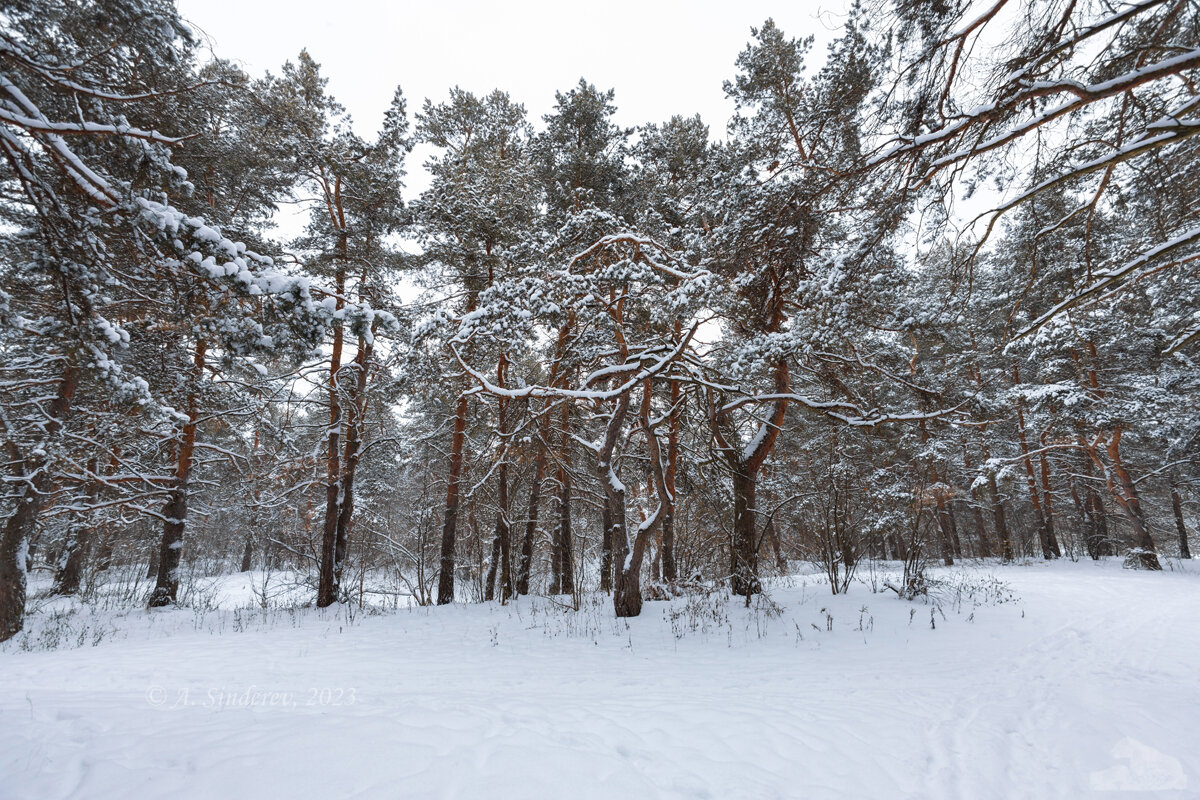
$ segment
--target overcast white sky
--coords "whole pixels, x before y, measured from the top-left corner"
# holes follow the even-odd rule
[[[554,91],[569,89],[583,76],[603,89],[616,89],[617,122],[626,126],[662,121],[674,114],[701,114],[716,139],[722,137],[733,106],[724,97],[722,82],[734,75],[734,60],[749,39],[751,27],[772,16],[789,36],[816,35],[818,56],[844,21],[842,0],[733,0],[690,2],[622,0],[588,3],[541,1],[483,2],[479,0],[420,2],[376,0],[177,0],[182,15],[210,36],[216,54],[239,62],[251,75],[274,71],[306,47],[329,77],[329,89],[352,114],[358,133],[369,136],[376,130],[396,85],[402,86],[412,115],[427,96],[438,102],[454,84],[477,93],[503,88],[526,107],[535,126],[554,104]],[[409,166],[409,197],[423,185],[418,152]]]

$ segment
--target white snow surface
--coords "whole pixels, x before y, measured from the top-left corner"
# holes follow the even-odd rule
[[[47,605],[29,620],[30,635],[8,643],[0,654],[0,799],[197,798],[965,798],[1200,797],[1200,569],[1192,563],[1161,574],[1125,571],[1112,561],[1005,566],[991,565],[939,570],[938,607],[855,583],[847,596],[833,597],[817,575],[782,579],[768,589],[771,601],[748,610],[725,595],[647,603],[639,619],[615,621],[607,597],[591,597],[577,613],[536,597],[508,605],[459,605],[352,615],[346,609],[249,611],[246,575],[229,578],[223,610],[78,614],[56,623]],[[66,624],[72,644],[49,652],[29,649]]]

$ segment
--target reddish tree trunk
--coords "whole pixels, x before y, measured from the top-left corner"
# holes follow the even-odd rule
[[[198,417],[197,396],[199,383],[206,361],[207,343],[202,340],[196,344],[192,382],[188,399],[188,421],[183,425],[182,434],[176,452],[176,463],[171,487],[163,512],[163,534],[159,550],[159,559],[156,584],[148,603],[149,607],[161,607],[174,603],[177,598],[179,583],[179,574],[188,508],[188,488],[194,457]]]
[[[344,335],[343,327],[339,324],[334,327],[330,360],[329,391],[330,418],[327,433],[326,494],[326,506],[322,534],[317,597],[317,607],[326,607],[336,602],[338,593],[336,548],[338,521],[340,516],[342,493],[342,476],[340,439],[342,424],[341,394],[339,385]],[[336,275],[336,289],[335,310],[341,310],[344,306],[344,296],[346,279],[344,261],[339,264]]]
[[[1133,529],[1136,552],[1136,560],[1142,569],[1161,570],[1154,542],[1151,535],[1147,521],[1141,507],[1140,500],[1135,483],[1124,465],[1120,451],[1120,444],[1124,428],[1117,426],[1108,442],[1106,450],[1112,465],[1108,481],[1110,489],[1122,508]]]

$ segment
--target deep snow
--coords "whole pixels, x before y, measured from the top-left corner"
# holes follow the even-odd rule
[[[1130,572],[1113,562],[941,569],[937,604],[909,603],[856,582],[847,596],[832,597],[816,575],[783,580],[751,610],[721,596],[651,604],[630,624],[613,619],[607,598],[589,598],[580,612],[562,610],[546,600],[367,613],[233,610],[249,598],[244,575],[227,580],[226,610],[203,613],[182,609],[54,620],[45,609],[30,619],[31,637],[10,642],[0,654],[0,798],[177,798],[952,798],[1200,797],[1200,568],[1190,565],[1162,574]],[[52,638],[66,630],[73,646],[49,652],[21,650]]]

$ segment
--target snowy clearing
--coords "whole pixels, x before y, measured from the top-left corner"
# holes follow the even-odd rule
[[[1150,790],[1163,797],[1200,797],[1200,572],[1190,565],[1160,574],[1125,571],[1114,561],[941,569],[937,607],[854,584],[848,596],[832,597],[816,575],[786,579],[749,610],[721,595],[647,604],[641,618],[615,620],[607,597],[589,598],[579,612],[561,610],[545,599],[349,616],[343,611],[172,610],[109,615],[100,644],[45,651],[24,651],[16,638],[0,654],[0,796],[6,800],[68,798],[375,797],[770,798],[878,797],[987,798],[1115,797],[1128,790]],[[29,619],[32,631],[46,631],[53,620],[45,610]],[[230,579],[229,605],[239,599],[239,576]]]

